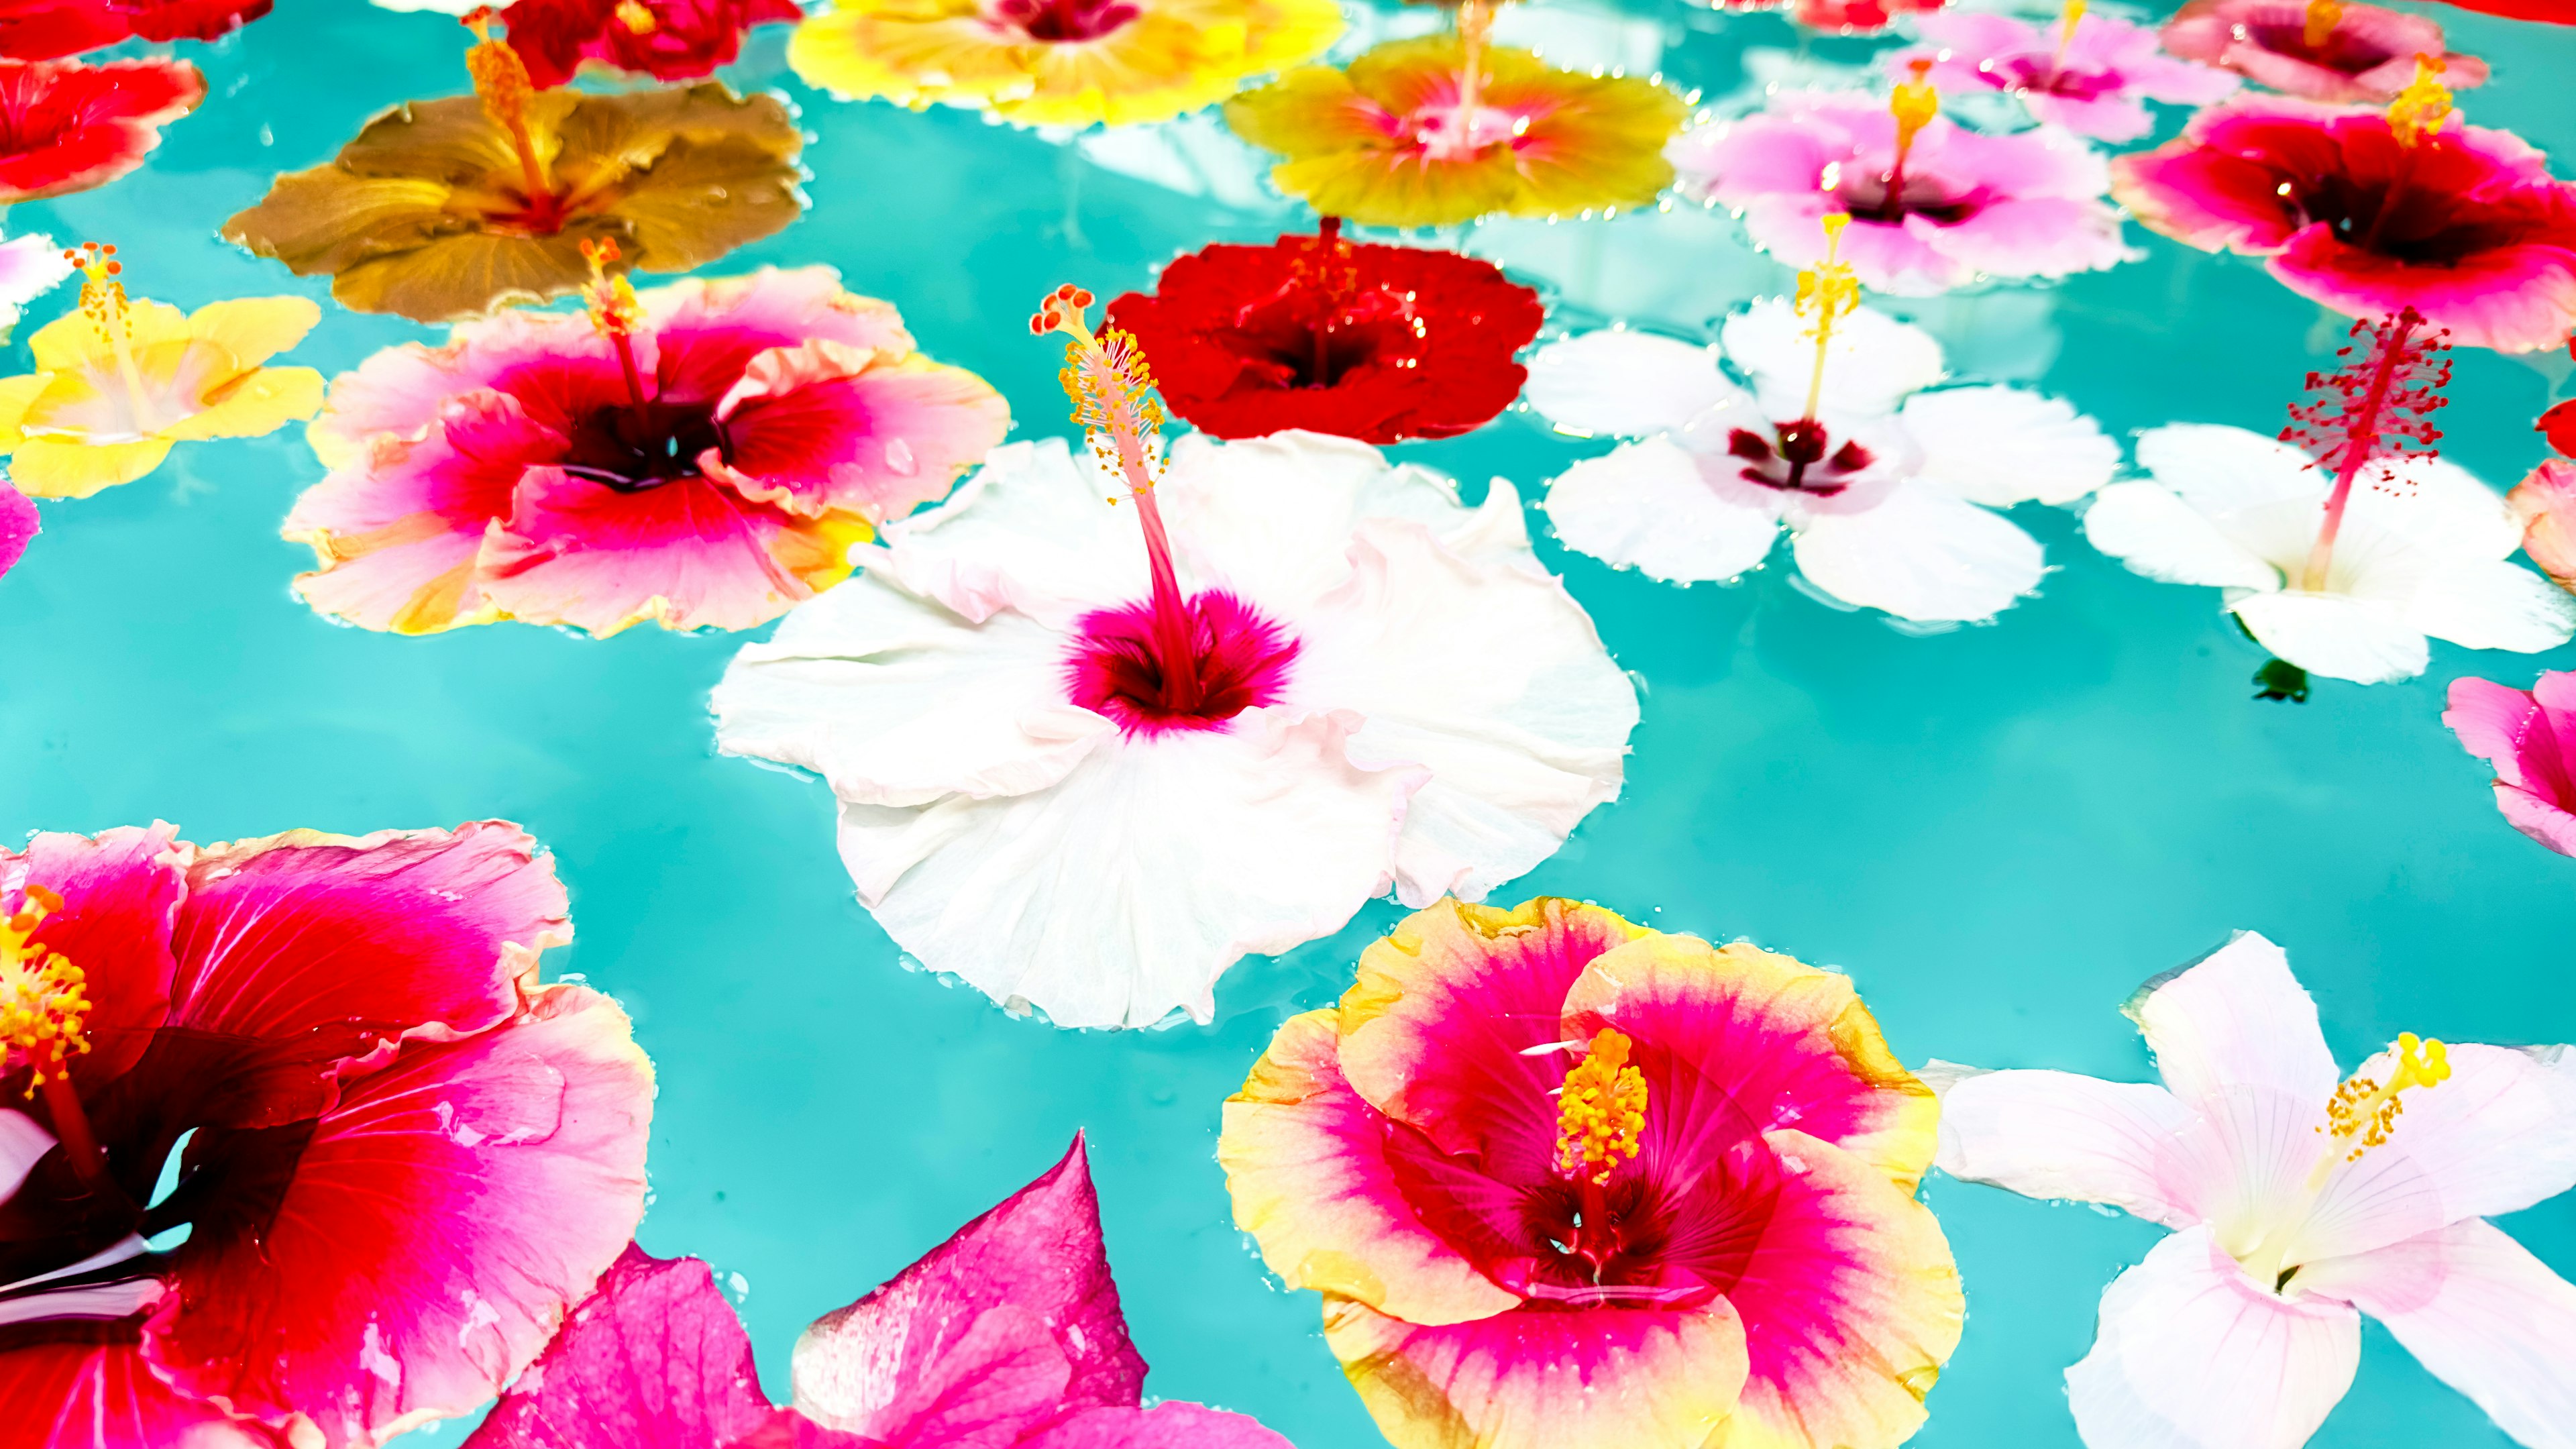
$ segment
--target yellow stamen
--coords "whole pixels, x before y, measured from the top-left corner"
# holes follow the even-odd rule
[[[81,967],[31,939],[40,922],[63,907],[60,896],[31,883],[24,888],[25,903],[19,911],[0,920],[0,1059],[14,1052],[33,1072],[26,1096],[32,1098],[39,1086],[64,1077],[67,1058],[90,1051],[84,1027],[91,1008]]]
[[[2305,12],[2303,30],[2304,43],[2311,50],[2321,49],[2328,43],[2339,26],[2344,14],[2344,7],[2340,0],[2309,0]]]
[[[1937,116],[1939,101],[1937,88],[1927,79],[1933,63],[1929,60],[1917,58],[1908,64],[1913,79],[1894,85],[1889,107],[1898,124],[1896,145],[1897,167],[1901,171],[1904,159],[1918,133]]]
[[[622,259],[621,249],[613,238],[600,240],[584,238],[579,248],[590,269],[591,283],[583,292],[586,310],[595,329],[607,337],[631,336],[643,316],[643,307],[628,277],[621,273],[612,275],[607,268]]]
[[[2370,1148],[2385,1145],[2404,1106],[2400,1095],[2411,1088],[2432,1088],[2452,1076],[2444,1043],[2402,1032],[2393,1047],[2394,1060],[2386,1083],[2358,1075],[2338,1086],[2328,1106],[2329,1123],[2317,1129],[2330,1137],[2330,1148],[2312,1175],[2312,1187],[2319,1185],[2336,1160],[2356,1161]]]
[[[629,33],[637,35],[650,35],[658,29],[658,23],[653,12],[637,0],[620,0],[614,11],[615,18]]]
[[[1096,335],[1088,328],[1084,313],[1094,299],[1088,291],[1066,284],[1045,298],[1030,322],[1032,334],[1062,333],[1068,338],[1060,381],[1075,405],[1071,420],[1083,429],[1103,467],[1123,472],[1135,493],[1148,493],[1154,485],[1153,468],[1159,456],[1158,430],[1165,418],[1152,391],[1156,385],[1142,351],[1129,334],[1111,327]]]
[[[86,241],[79,249],[65,249],[64,258],[79,267],[84,276],[79,303],[80,311],[89,318],[102,341],[110,347],[129,401],[136,432],[147,435],[157,430],[157,412],[131,348],[132,327],[128,294],[120,279],[122,270],[114,245]]]
[[[473,87],[488,116],[510,136],[520,162],[530,204],[543,209],[555,200],[528,126],[528,105],[536,90],[524,64],[510,45],[493,37],[490,28],[495,12],[487,6],[468,13],[461,21],[478,37],[465,56]]]
[[[1816,343],[1815,360],[1804,415],[1806,422],[1816,420],[1830,344],[1837,322],[1858,307],[1861,291],[1852,267],[1838,261],[1840,239],[1851,218],[1845,213],[1829,213],[1820,219],[1828,239],[1828,253],[1821,263],[1799,273],[1794,309],[1799,316],[1811,319],[1807,333]]]
[[[1567,1072],[1560,1097],[1556,1168],[1567,1176],[1582,1176],[1589,1170],[1594,1186],[1605,1185],[1621,1162],[1638,1156],[1649,1090],[1640,1068],[1627,1064],[1632,1042],[1620,1032],[1605,1028],[1595,1035],[1585,1059]]]
[[[2078,25],[2087,12],[2087,0],[2065,0],[2061,15],[2061,33],[2051,65],[2052,72],[2061,69]]]
[[[1459,124],[1463,131],[1471,131],[1481,98],[1483,52],[1489,40],[1494,14],[1490,0],[1463,0],[1457,10],[1457,24],[1464,56],[1459,95]]]
[[[2411,149],[2426,137],[2440,133],[2453,111],[2452,92],[2439,81],[2447,63],[2440,57],[2418,53],[2416,76],[2386,109],[2387,120],[2400,145]]]

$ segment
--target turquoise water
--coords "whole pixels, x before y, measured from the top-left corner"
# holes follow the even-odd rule
[[[504,815],[547,841],[572,889],[579,942],[552,960],[620,997],[661,1071],[645,1246],[733,1273],[774,1394],[801,1326],[864,1291],[1050,1163],[1076,1128],[1089,1130],[1115,1267],[1155,1394],[1252,1411],[1308,1449],[1379,1442],[1318,1336],[1313,1295],[1282,1293],[1233,1226],[1213,1150],[1219,1107],[1284,1016],[1331,1000],[1392,905],[1278,962],[1246,962],[1220,983],[1215,1024],[1110,1036],[1056,1032],[913,970],[849,897],[822,786],[712,754],[704,697],[740,639],[637,632],[602,643],[512,624],[408,641],[328,625],[287,593],[309,553],[274,536],[290,500],[321,473],[295,434],[186,446],[155,476],[82,504],[45,504],[45,533],[0,591],[0,830],[86,830],[167,817],[200,842],[309,826],[346,833]],[[2144,1078],[2149,1064],[2117,1005],[2137,983],[2251,927],[2287,946],[2347,1063],[2404,1030],[2494,1043],[2576,1039],[2576,867],[2513,834],[2437,716],[2445,682],[2472,671],[2518,684],[2576,659],[2436,651],[2425,682],[2372,689],[2323,681],[2304,707],[2249,699],[2260,653],[2217,614],[2215,592],[2154,585],[2091,553],[2065,513],[2020,509],[2061,570],[1996,625],[1919,638],[1804,597],[1778,567],[1729,588],[1668,589],[1541,543],[1645,695],[1627,794],[1508,896],[1582,895],[1666,928],[1754,941],[1851,972],[1901,1055]],[[813,212],[735,263],[834,263],[856,289],[895,300],[928,351],[993,379],[1031,437],[1062,430],[1055,355],[1021,326],[1040,290],[1069,279],[1111,295],[1178,250],[1305,225],[1302,211],[1262,195],[1207,121],[1082,149],[962,115],[830,102],[785,74],[774,29],[730,75],[738,85],[783,87],[805,109]],[[283,169],[318,163],[385,104],[464,90],[456,28],[343,0],[281,0],[276,14],[217,47],[186,46],[213,86],[141,173],[98,192],[16,209],[8,227],[119,243],[135,292],[178,303],[323,288],[219,243],[214,228]],[[2189,419],[2268,429],[2341,330],[2246,263],[2195,256],[2131,229],[2147,259],[2109,274],[1916,308],[1965,372],[2065,394],[2115,432]],[[2149,1226],[1936,1179],[1929,1188],[1968,1283],[1969,1330],[1916,1443],[1934,1449],[2075,1445],[2058,1375],[2089,1343],[2099,1290],[2155,1238]],[[1784,280],[1718,217],[1688,209],[1586,225],[1485,227],[1467,243],[1551,290],[1561,324],[1619,316],[1685,330]],[[1640,1],[1617,10],[1552,5],[1505,19],[1570,58],[1656,68],[1715,99],[1785,67],[1858,59],[1866,44],[1820,42],[1803,62],[1785,22]],[[2576,34],[2444,12],[2458,47],[2493,59],[2497,79],[2463,108],[2576,160]],[[2333,1449],[2510,1442],[2372,1327],[2357,1385],[2315,1442]],[[2449,452],[2500,485],[2539,456],[2529,419],[2569,385],[2565,355],[2529,362],[2460,353]],[[1528,493],[1583,451],[1516,414],[1467,439],[1403,451],[1469,481],[1506,474]],[[424,328],[329,309],[295,360],[335,372]],[[2576,1196],[2504,1222],[2558,1271],[2576,1277]]]

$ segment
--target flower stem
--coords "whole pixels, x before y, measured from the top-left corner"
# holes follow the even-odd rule
[[[2412,310],[2402,313],[2381,335],[2368,387],[2360,407],[2347,413],[2347,424],[2334,486],[2325,505],[2324,519],[2303,572],[2299,587],[2308,592],[2321,592],[2326,588],[2333,549],[2355,480],[2371,456],[2380,418],[2412,334],[2422,321]]]

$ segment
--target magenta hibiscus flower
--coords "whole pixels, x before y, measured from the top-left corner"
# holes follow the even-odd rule
[[[2559,345],[2576,323],[2576,187],[2552,177],[2544,155],[2507,131],[2447,124],[2447,94],[2428,80],[2427,87],[2379,112],[2333,109],[2287,99],[2245,98],[2201,112],[2174,143],[2112,162],[2114,193],[2150,228],[2192,246],[2264,257],[2273,276],[2294,291],[2347,315],[2373,320],[2412,308],[2461,344],[2522,352]]]
[[[2576,672],[2543,672],[2532,690],[2524,691],[2471,676],[2452,682],[2443,719],[2469,753],[2489,762],[2496,771],[2494,790],[2498,809],[2517,830],[2558,854],[2576,856]]]
[[[1806,267],[1824,259],[1824,215],[1849,215],[1840,254],[1867,288],[1902,295],[1936,294],[1982,277],[2029,278],[2107,268],[2127,259],[2117,214],[2104,199],[2109,177],[2101,157],[2062,131],[1984,136],[1933,113],[1931,86],[1923,85],[1910,102],[1903,86],[1893,104],[1845,92],[1783,92],[1756,115],[1688,130],[1667,149],[1687,195],[1741,210],[1751,240],[1789,264]]]
[[[794,1407],[774,1407],[759,1389],[750,1341],[702,1261],[655,1259],[632,1247],[477,1432],[465,1449],[1126,1449],[1290,1449],[1287,1441],[1248,1418],[1183,1402],[1140,1408],[1146,1366],[1130,1342],[1104,1248],[1080,1138],[1058,1165],[858,1302],[816,1321],[794,1353]]]
[[[172,826],[36,837],[25,852],[0,856],[0,1173],[0,1445],[8,1449],[350,1449],[486,1401],[540,1352],[562,1314],[614,1260],[641,1215],[653,1076],[615,1003],[581,986],[537,984],[538,954],[569,938],[564,890],[529,838],[504,822],[348,839],[308,831],[203,849],[177,840]]]
[[[1929,61],[1929,79],[1948,90],[1972,94],[1983,91],[2014,95],[2034,119],[2105,141],[2128,141],[2147,134],[2155,125],[2147,101],[2199,106],[2225,98],[2241,85],[2236,75],[2164,53],[2155,31],[2108,16],[2088,15],[2078,4],[2055,25],[2043,27],[1992,12],[1950,11],[1922,16],[1917,25],[1925,46],[1892,55],[1890,67],[1901,76],[1916,60]]]
[[[2259,84],[2303,99],[2334,104],[2383,104],[2397,97],[2414,76],[2419,54],[2443,60],[2445,80],[2454,90],[2482,85],[2488,77],[2487,64],[2474,57],[2446,50],[2442,26],[2428,17],[2350,0],[2191,0],[2162,27],[2163,45],[2173,54],[2232,70]]]
[[[1914,1190],[1935,1151],[1936,1100],[1894,1057],[1846,978],[1741,944],[1722,947],[1638,927],[1599,907],[1543,898],[1509,911],[1447,901],[1412,916],[1367,951],[1341,1004],[1290,1019],[1226,1109],[1219,1148],[1238,1220],[1290,1286],[1322,1290],[1325,1340],[1393,1443],[1508,1449],[1696,1449],[1716,1443],[1780,1449],[1891,1449],[1925,1422],[1923,1398],[1960,1337],[1964,1304],[1949,1246]]]
[[[296,503],[283,532],[314,546],[322,566],[296,583],[313,607],[364,627],[416,634],[510,618],[610,634],[649,618],[668,628],[753,628],[847,576],[849,546],[950,488],[1007,430],[1007,405],[980,377],[919,355],[891,304],[847,293],[828,267],[689,281],[639,294],[616,278],[594,285],[591,315],[515,312],[457,327],[449,345],[389,348],[339,380],[309,437],[332,473]]]
[[[0,575],[5,575],[23,555],[27,546],[40,531],[38,511],[33,501],[7,483],[5,479],[0,479]]]
[[[544,89],[567,84],[585,64],[672,81],[696,79],[736,60],[745,31],[762,24],[799,21],[804,13],[795,0],[517,0],[501,11],[511,48],[524,60],[533,83]]]

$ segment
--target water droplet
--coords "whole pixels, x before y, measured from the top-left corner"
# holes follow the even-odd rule
[[[904,439],[897,437],[888,441],[884,447],[888,469],[900,475],[910,476],[918,472],[918,463],[913,451]]]

